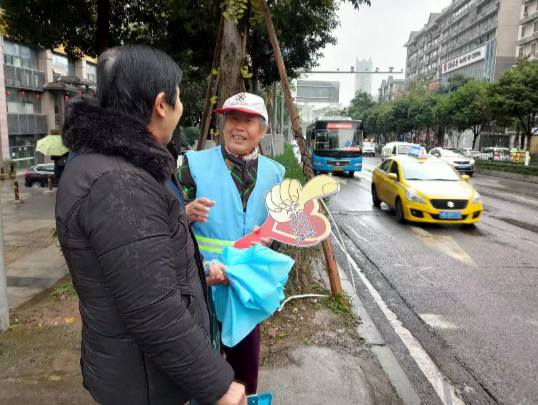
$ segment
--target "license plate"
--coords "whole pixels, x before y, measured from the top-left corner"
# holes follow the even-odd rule
[[[459,166],[458,169],[463,170],[465,170],[469,168],[469,166]]]
[[[444,219],[455,220],[462,219],[462,213],[459,211],[440,211],[439,217],[440,219]]]
[[[343,169],[341,168],[334,168],[334,171],[343,171]]]

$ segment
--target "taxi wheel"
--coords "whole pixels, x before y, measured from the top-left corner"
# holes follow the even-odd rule
[[[396,219],[401,223],[405,223],[406,221],[405,216],[404,218],[403,206],[401,200],[398,198],[396,201],[395,207]]]
[[[372,185],[372,201],[374,206],[379,207],[380,207],[381,203],[381,200],[378,198],[375,185]]]

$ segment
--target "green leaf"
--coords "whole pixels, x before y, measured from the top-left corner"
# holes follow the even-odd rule
[[[213,96],[215,97],[211,97],[210,102],[211,100],[211,104],[215,105],[217,103],[218,97],[219,96]]]
[[[22,324],[18,323],[17,324],[13,324],[9,326],[9,330],[13,330],[22,326]]]

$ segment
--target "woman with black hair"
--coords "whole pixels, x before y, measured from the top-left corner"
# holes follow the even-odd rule
[[[180,405],[192,399],[203,405],[246,405],[245,388],[234,381],[234,371],[211,345],[211,331],[207,306],[206,279],[198,248],[180,201],[171,187],[179,184],[173,175],[176,163],[166,148],[184,109],[178,96],[181,71],[175,62],[164,53],[146,46],[127,46],[108,49],[98,58],[98,100],[78,96],[67,105],[65,122],[62,133],[63,144],[72,151],[64,171],[57,195],[56,216],[59,241],[80,299],[80,310],[83,324],[81,354],[83,384],[97,402],[103,405]]]

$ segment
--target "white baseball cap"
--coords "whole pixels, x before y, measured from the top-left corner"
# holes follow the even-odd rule
[[[268,119],[268,114],[265,105],[264,101],[261,97],[254,94],[244,92],[237,94],[227,99],[224,104],[222,108],[213,111],[218,114],[223,114],[227,112],[232,110],[244,112],[249,114],[253,114],[264,118],[267,123]]]

